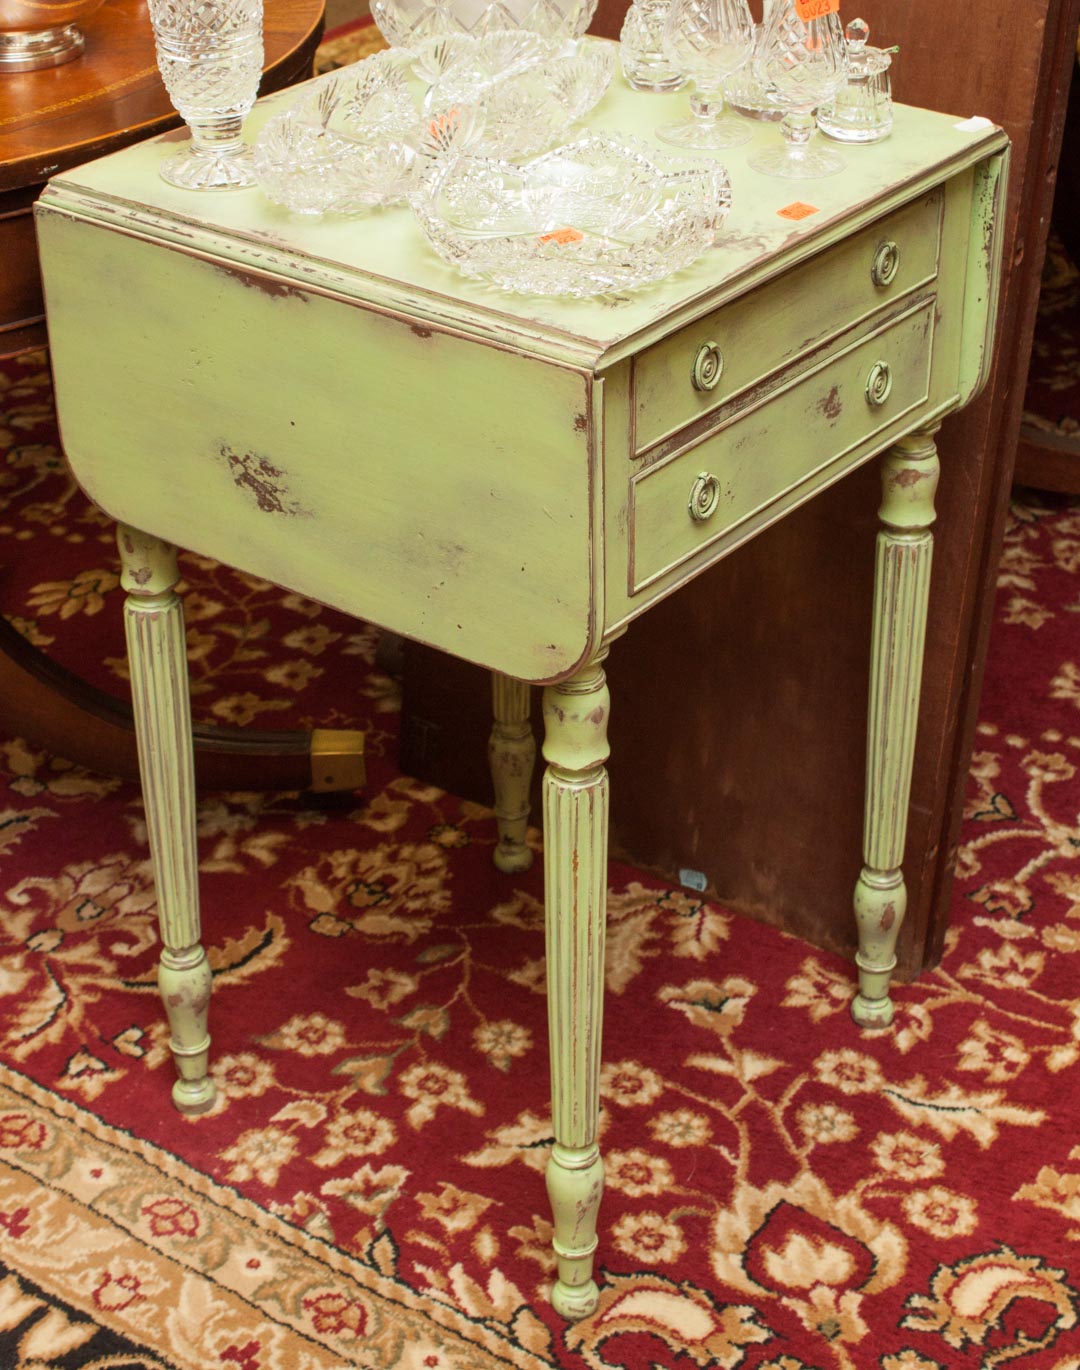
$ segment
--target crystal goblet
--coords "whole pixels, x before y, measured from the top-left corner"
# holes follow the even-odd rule
[[[847,78],[847,48],[836,8],[828,9],[818,0],[773,0],[757,39],[752,68],[772,102],[786,110],[780,125],[784,144],[762,150],[749,159],[750,167],[765,174],[794,179],[822,177],[840,171],[845,165],[843,158],[823,145],[810,146],[815,130],[814,109],[834,97]]]
[[[748,61],[753,51],[754,27],[747,0],[673,0],[663,33],[663,52],[673,67],[685,74],[696,87],[690,98],[692,118],[658,128],[658,136],[668,143],[685,148],[708,150],[736,147],[750,140],[752,129],[737,117],[724,116],[724,80]]]
[[[255,102],[263,61],[263,0],[149,0],[158,66],[171,101],[192,132],[190,142],[162,162],[159,172],[168,183],[188,189],[222,189],[254,185],[250,149],[242,141],[243,120]]]

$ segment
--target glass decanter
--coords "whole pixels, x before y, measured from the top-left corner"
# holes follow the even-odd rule
[[[847,78],[847,49],[838,14],[838,0],[832,0],[832,8],[826,10],[822,0],[773,0],[760,32],[753,59],[753,69],[772,101],[786,111],[780,125],[784,143],[760,151],[748,160],[751,168],[769,175],[790,178],[822,177],[840,171],[846,163],[836,152],[818,142],[811,143],[815,132],[814,110],[834,96]]]
[[[263,63],[263,0],[148,0],[158,63],[171,102],[190,128],[191,140],[161,164],[160,173],[167,182],[188,189],[221,189],[254,185],[251,149],[242,142],[242,123],[255,101]]]
[[[817,109],[818,130],[839,142],[866,143],[881,141],[890,134],[893,122],[889,68],[895,51],[867,46],[869,27],[863,19],[854,19],[845,28],[849,67],[847,80],[838,90],[834,98]]]
[[[663,47],[663,31],[670,11],[672,0],[633,0],[625,16],[620,35],[620,57],[623,74],[632,88],[642,91],[662,93],[678,90],[686,83],[686,77],[666,58]]]
[[[739,118],[724,114],[724,80],[748,61],[753,51],[754,27],[747,0],[673,0],[663,34],[663,50],[670,63],[689,78],[695,88],[690,98],[692,118],[658,128],[658,137],[683,149],[712,150],[736,147],[750,140],[751,128]]]

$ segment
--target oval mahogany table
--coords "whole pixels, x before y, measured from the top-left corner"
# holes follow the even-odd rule
[[[66,64],[36,71],[0,73],[0,360],[47,344],[32,206],[48,177],[182,123],[168,99],[156,65],[152,31],[145,0],[109,0],[81,25],[86,43],[82,56]],[[138,769],[129,707],[46,658],[0,617],[0,714],[6,734],[25,736],[72,761],[106,773],[135,777]],[[237,788],[351,789],[363,782],[362,738],[357,734],[267,732],[206,727],[200,731],[196,765],[201,782]],[[323,28],[323,0],[265,0],[263,94],[310,77]]]

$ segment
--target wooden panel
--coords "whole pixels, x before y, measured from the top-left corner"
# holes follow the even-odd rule
[[[859,866],[871,586],[879,479],[872,463],[812,501],[634,623],[610,659],[613,849],[674,880],[683,866],[704,871],[712,894],[815,942],[850,953],[855,946],[850,897]],[[901,975],[910,976],[939,955],[950,905],[952,867],[986,645],[992,586],[1010,481],[1064,110],[1080,12],[1080,0],[990,0],[958,45],[955,7],[919,0],[903,6],[866,0],[859,10],[871,26],[871,41],[900,44],[893,77],[897,99],[961,115],[982,114],[1004,125],[1014,147],[1005,231],[1006,272],[995,363],[983,397],[943,426],[934,576],[905,870],[910,910],[899,946]],[[424,757],[427,773],[466,793],[488,794],[482,762],[460,754],[472,718],[487,715],[484,682],[447,678],[444,666],[409,648],[406,677],[406,756]],[[626,5],[603,1],[592,29],[616,37]]]
[[[45,316],[40,279],[37,267],[32,208],[28,205],[0,214],[0,287],[0,335],[9,329],[40,321]],[[0,340],[0,352],[5,351],[4,344]]]

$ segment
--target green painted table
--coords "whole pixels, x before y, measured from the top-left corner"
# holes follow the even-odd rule
[[[667,282],[622,298],[564,302],[508,296],[464,280],[433,256],[404,207],[356,220],[293,218],[253,191],[201,194],[172,189],[156,175],[167,141],[144,143],[54,179],[40,201],[38,221],[58,407],[68,459],[88,495],[118,521],[135,704],[162,933],[161,982],[178,1070],[176,1105],[193,1113],[209,1105],[207,1014],[210,976],[200,941],[189,710],[174,544],[184,546],[489,668],[494,680],[490,746],[502,869],[523,869],[530,768],[529,685],[544,685],[544,808],[550,1040],[555,1141],[548,1170],[559,1270],[553,1301],[570,1318],[595,1306],[592,1264],[603,1169],[597,1143],[607,831],[605,654],[641,612],[856,466],[885,453],[873,627],[864,864],[854,900],[860,929],[858,1024],[875,1028],[891,1021],[888,981],[905,895],[901,869],[929,582],[938,423],[975,394],[985,374],[995,307],[1007,139],[992,125],[900,107],[890,141],[847,151],[848,171],[826,180],[791,184],[748,171],[746,155],[778,129],[759,125],[749,146],[727,153],[735,204],[717,249]],[[685,96],[637,96],[617,80],[590,122],[645,137],[685,107]],[[291,99],[292,94],[260,102],[248,131]]]

